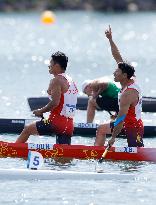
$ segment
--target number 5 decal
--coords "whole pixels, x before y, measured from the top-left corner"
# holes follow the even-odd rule
[[[40,165],[39,164],[39,156],[35,156],[33,161],[33,165],[36,166]]]
[[[43,157],[39,152],[33,151],[29,151],[27,163],[27,168],[32,169],[40,169],[42,166],[44,161]]]

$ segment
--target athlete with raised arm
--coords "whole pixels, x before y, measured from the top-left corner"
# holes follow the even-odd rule
[[[109,27],[109,28],[105,33],[110,43],[112,54],[117,63],[117,67],[114,73],[114,78],[115,82],[120,82],[121,86],[121,90],[118,97],[119,110],[116,121],[113,123],[106,123],[99,126],[97,132],[95,143],[95,145],[102,146],[104,145],[106,137],[106,134],[112,134],[111,139],[107,143],[111,146],[114,144],[116,136],[123,130],[126,135],[127,139],[128,146],[131,147],[144,147],[143,140],[144,126],[141,118],[142,104],[142,97],[140,89],[133,78],[135,71],[133,66],[123,61],[123,60],[117,47],[112,38],[112,32],[110,26]]]

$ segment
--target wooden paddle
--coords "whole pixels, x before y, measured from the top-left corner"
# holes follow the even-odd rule
[[[106,155],[111,147],[109,144],[108,144],[106,148],[98,162],[98,163],[102,163],[104,160]]]

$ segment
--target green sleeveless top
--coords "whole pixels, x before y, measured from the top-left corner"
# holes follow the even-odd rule
[[[109,81],[107,89],[103,91],[101,91],[103,92],[99,94],[103,97],[105,97],[118,98],[118,94],[120,90],[121,89],[117,87],[114,83],[110,82]]]

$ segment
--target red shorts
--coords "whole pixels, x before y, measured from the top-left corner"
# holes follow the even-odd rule
[[[131,147],[144,147],[143,140],[144,129],[142,127],[136,128],[138,127],[134,128],[136,127],[131,128],[133,127],[126,127],[125,126],[124,131],[127,137],[128,146]]]
[[[128,146],[129,147],[144,147],[143,139],[144,129],[143,124],[138,124],[141,126],[135,127],[127,127],[125,126],[122,130],[120,134],[125,135],[126,135]],[[110,125],[111,130],[113,131],[114,126],[114,122],[111,122]]]
[[[56,134],[57,136],[57,141],[60,143],[58,144],[70,144],[71,139],[70,138],[72,137],[74,128],[73,121],[73,119],[67,118],[63,116],[58,115],[54,115],[52,119],[45,119],[36,122],[37,132],[38,130],[39,135],[49,135]],[[68,143],[66,143],[64,142],[68,141],[67,139],[69,139]]]
[[[56,134],[65,134],[69,136],[72,136],[73,135],[74,127],[73,119],[71,118],[67,118],[63,116],[59,115],[53,115],[52,117],[51,115],[49,119],[48,119],[51,125],[55,131]]]

